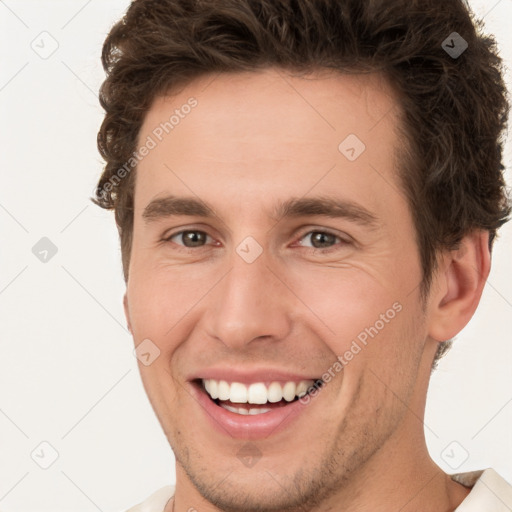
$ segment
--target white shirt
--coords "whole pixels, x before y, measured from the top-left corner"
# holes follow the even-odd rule
[[[451,475],[452,479],[472,489],[466,498],[454,512],[512,512],[512,486],[493,470],[489,468],[483,471]],[[167,503],[174,494],[174,486],[168,486],[161,489],[150,496],[145,501],[125,512],[163,512]]]

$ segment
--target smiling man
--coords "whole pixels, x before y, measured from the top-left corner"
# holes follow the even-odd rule
[[[107,76],[100,93],[106,116],[99,134],[99,148],[107,163],[95,197],[100,206],[114,209],[120,234],[127,289],[124,309],[139,357],[144,387],[176,457],[176,485],[159,491],[132,511],[170,512],[415,511],[512,511],[512,488],[491,469],[471,475],[447,475],[431,460],[426,447],[423,422],[427,389],[432,368],[476,310],[490,267],[490,253],[496,232],[510,214],[502,172],[500,139],[506,120],[505,90],[492,40],[478,34],[463,2],[394,0],[234,1],[136,0],[108,37],[102,54]]]

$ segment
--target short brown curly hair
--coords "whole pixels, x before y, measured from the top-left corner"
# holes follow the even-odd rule
[[[422,292],[428,291],[439,250],[455,248],[462,238],[473,229],[489,230],[491,248],[498,228],[507,221],[511,211],[503,175],[502,148],[509,107],[503,77],[502,64],[493,38],[482,33],[482,25],[461,0],[134,0],[123,17],[111,30],[103,45],[102,62],[107,75],[100,91],[100,102],[106,113],[98,135],[98,148],[106,163],[93,200],[103,208],[114,209],[120,235],[124,273],[127,280],[133,227],[133,204],[136,164],[132,170],[126,166],[136,151],[140,127],[154,99],[208,73],[246,71],[256,71],[273,66],[297,72],[331,69],[343,73],[380,73],[390,82],[401,101],[404,144],[401,153],[400,184],[406,194],[415,226],[423,273]],[[454,46],[454,36],[467,43],[467,49],[457,57],[444,49]],[[435,362],[448,346],[441,344]]]

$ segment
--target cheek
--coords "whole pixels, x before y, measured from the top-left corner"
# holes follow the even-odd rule
[[[131,323],[133,332],[136,342],[145,338],[168,342],[173,336],[175,329],[179,330],[186,322],[184,321],[194,310],[201,300],[213,287],[218,279],[218,274],[214,272],[178,269],[174,268],[139,266],[131,276],[128,284],[127,293]]]
[[[332,269],[311,270],[291,280],[291,286],[302,299],[309,312],[308,318],[314,319],[319,329],[318,335],[325,340],[336,355],[340,355],[350,348],[354,340],[358,340],[364,347],[364,342],[376,337],[383,338],[392,331],[390,327],[393,323],[397,324],[402,309],[401,302],[397,299],[401,294],[383,286],[369,274],[354,268],[334,268]]]

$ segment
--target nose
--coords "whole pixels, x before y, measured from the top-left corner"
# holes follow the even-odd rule
[[[256,261],[249,263],[235,253],[231,259],[231,268],[215,288],[209,298],[208,317],[207,324],[209,333],[230,348],[242,348],[258,339],[275,341],[286,338],[291,328],[290,308],[293,307],[291,293],[279,278],[279,269],[270,267],[268,259],[263,253]]]

